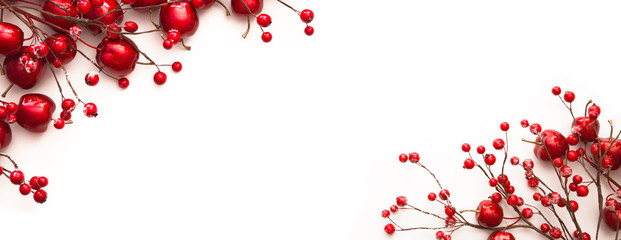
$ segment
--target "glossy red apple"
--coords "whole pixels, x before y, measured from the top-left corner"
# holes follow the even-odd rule
[[[484,200],[480,202],[477,208],[477,212],[476,212],[475,216],[478,222],[481,226],[490,227],[494,227],[498,226],[502,222],[504,214],[501,206],[494,202],[490,200]]]
[[[10,144],[12,138],[12,134],[11,129],[9,124],[4,121],[0,121],[0,149],[4,148]]]
[[[0,54],[7,56],[12,55],[19,53],[22,47],[24,39],[24,34],[22,30],[17,26],[13,24],[6,22],[0,22]]]
[[[197,30],[199,25],[199,20],[197,12],[195,8],[188,2],[183,1],[166,5],[161,8],[160,13],[160,22],[162,29],[165,33],[176,30],[180,33],[182,37],[190,36],[194,34]]]
[[[488,240],[515,240],[515,237],[510,233],[502,231],[494,231],[488,238]]]
[[[566,153],[568,151],[569,147],[567,140],[560,132],[553,130],[545,130],[541,133],[541,137],[537,137],[536,142],[542,143],[542,145],[535,145],[534,149],[534,153],[538,159],[545,161],[559,157],[563,157]]]
[[[19,102],[18,109],[16,113],[17,123],[25,129],[30,131],[39,133],[41,132],[45,132],[52,118],[52,115],[55,110],[56,106],[54,102],[50,98],[45,95],[41,94],[26,94],[21,97]]]
[[[615,139],[605,138],[600,138],[600,145],[596,142],[591,145],[591,153],[594,154],[594,159],[599,159],[599,155],[611,158],[612,160],[612,165],[610,169],[614,170],[618,169],[621,165],[621,141],[617,140],[613,142],[611,141]]]
[[[621,204],[617,201],[613,199],[609,199],[605,202],[604,215],[604,221],[612,230],[617,231],[621,226]]]
[[[27,48],[22,48],[22,53],[8,56],[4,59],[3,65],[6,75],[7,79],[12,83],[24,89],[29,89],[33,87],[37,82],[39,78],[43,75],[45,67],[46,62],[43,58],[39,58],[21,57],[27,54]],[[27,60],[23,62],[25,58]]]
[[[139,58],[139,54],[134,44],[131,40],[123,38],[112,39],[106,36],[98,46],[96,57],[97,61],[103,68],[108,73],[119,76],[125,76],[133,71]]]
[[[254,15],[261,13],[263,6],[263,0],[232,0],[231,3],[232,8],[233,12],[234,13],[238,15],[242,15],[246,16],[256,14]],[[247,11],[250,10],[250,12]]]
[[[73,60],[77,53],[76,48],[76,42],[73,38],[68,35],[64,33],[57,33],[47,38],[46,37],[45,42],[49,47],[51,51],[46,57],[49,62],[53,62],[57,58],[62,61],[63,64],[66,64]],[[57,41],[63,41],[65,46],[64,49],[59,49],[62,47],[54,47],[63,43],[56,44]]]
[[[583,117],[577,117],[573,123],[572,122],[572,127],[576,126],[577,125],[582,127],[582,131],[580,134],[580,140],[583,142],[589,142],[593,141],[597,139],[600,127],[599,121],[597,119],[593,120],[588,117],[581,116]]]
[[[83,16],[86,18],[92,20],[97,20],[106,26],[102,26],[93,24],[87,26],[90,30],[96,33],[101,33],[103,27],[116,23],[121,22],[123,18],[123,11],[119,11],[121,8],[119,4],[116,0],[103,0],[103,4],[98,7],[94,7],[88,12]]]
[[[49,22],[67,30],[71,28],[71,27],[75,25],[73,22],[60,18],[52,16],[44,13],[47,12],[57,15],[66,16],[77,18],[79,17],[79,13],[77,9],[76,2],[78,1],[68,0],[46,0],[43,6],[43,11],[41,11],[42,16]]]

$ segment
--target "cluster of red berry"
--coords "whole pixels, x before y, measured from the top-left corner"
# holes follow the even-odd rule
[[[383,210],[381,216],[392,221],[383,227],[386,233],[392,234],[397,231],[428,230],[440,229],[435,235],[437,240],[450,240],[453,232],[463,227],[492,230],[489,240],[507,240],[516,238],[507,230],[519,228],[530,229],[548,239],[575,239],[587,240],[591,239],[591,233],[599,236],[600,225],[589,234],[576,216],[576,212],[580,209],[578,199],[590,196],[590,192],[597,192],[598,210],[602,220],[611,230],[619,232],[621,228],[621,186],[609,173],[621,167],[621,150],[620,131],[614,138],[610,120],[611,131],[609,137],[599,137],[601,108],[590,101],[586,104],[583,116],[574,116],[572,104],[575,99],[575,94],[568,90],[562,95],[561,87],[554,87],[551,92],[559,98],[569,111],[573,120],[569,133],[566,138],[561,132],[551,129],[544,130],[539,123],[531,123],[525,119],[520,122],[521,127],[526,128],[536,137],[534,141],[523,139],[521,140],[534,145],[533,152],[541,164],[550,164],[553,170],[551,177],[557,180],[561,189],[554,189],[552,184],[543,182],[549,180],[534,172],[535,162],[529,158],[522,161],[516,156],[509,157],[508,148],[508,136],[509,124],[504,122],[499,125],[506,137],[493,140],[492,145],[494,149],[503,153],[502,166],[499,173],[492,170],[491,166],[498,162],[494,153],[488,153],[483,145],[476,147],[476,153],[482,158],[483,164],[477,163],[472,156],[470,144],[466,143],[461,146],[461,150],[469,155],[463,163],[465,169],[479,169],[488,180],[488,184],[494,191],[487,199],[480,201],[476,210],[457,210],[451,202],[448,190],[444,189],[433,173],[420,162],[419,153],[401,154],[399,158],[400,163],[409,161],[425,169],[436,181],[440,190],[438,200],[433,192],[427,195],[427,200],[441,204],[444,208],[444,214],[438,214],[423,210],[409,204],[404,196],[397,197],[396,204],[391,206],[389,210]],[[443,220],[443,226],[434,228],[426,227],[402,227],[392,220],[390,215],[399,209],[410,209]],[[539,205],[527,204],[516,190],[505,171],[505,166],[507,162],[515,166],[521,166],[528,186],[533,190],[532,198]],[[469,221],[464,212],[475,212],[476,222]],[[505,219],[514,221],[506,226],[500,226]],[[576,167],[580,168],[586,175],[574,173]],[[559,213],[565,211],[569,218],[562,218]],[[506,210],[511,212],[516,216],[506,217]],[[584,149],[590,149],[589,153]]]
[[[96,72],[85,73],[84,79],[87,86],[94,86],[99,83],[101,74],[117,81],[119,88],[126,89],[131,84],[127,76],[134,71],[137,64],[154,66],[157,70],[153,76],[154,83],[160,85],[166,83],[168,76],[160,67],[171,67],[175,73],[183,69],[182,63],[158,64],[129,37],[140,34],[160,33],[164,49],[171,49],[179,42],[189,51],[183,40],[197,32],[199,24],[199,10],[208,8],[217,3],[226,10],[227,15],[231,15],[226,5],[219,0],[120,0],[43,0],[39,2],[28,0],[0,0],[0,55],[5,56],[0,72],[11,84],[1,97],[5,97],[14,85],[27,90],[34,87],[48,68],[57,84],[61,96],[62,110],[57,118],[53,116],[57,104],[49,97],[39,93],[29,93],[21,96],[19,103],[0,101],[0,148],[6,147],[12,139],[10,124],[16,122],[27,130],[38,133],[45,132],[51,121],[56,129],[63,129],[66,124],[73,123],[72,113],[78,105],[83,105],[83,113],[88,117],[98,116],[97,106],[93,103],[83,101],[78,95],[71,82],[66,67],[78,55],[83,57],[96,68]],[[248,29],[242,36],[246,37],[250,29],[251,17],[255,17],[258,25],[263,29],[271,24],[271,16],[262,13],[264,0],[230,0],[234,15],[248,18]],[[127,12],[133,10],[147,14],[152,24],[150,29],[139,31],[139,25],[134,21],[124,21]],[[305,33],[312,36],[315,30],[307,24],[314,19],[314,13],[307,9],[299,11],[283,1],[278,1],[295,12],[306,25]],[[46,192],[38,188],[47,186],[47,178],[38,178],[46,180],[31,181],[29,185],[22,185],[21,189],[29,188],[36,190],[35,195],[36,202],[45,202]],[[101,35],[99,44],[90,44],[81,37],[83,29],[87,29],[95,35]],[[74,97],[65,97],[57,71],[60,71]],[[76,43],[81,42],[87,49],[94,49],[96,53],[93,59]],[[270,32],[264,32],[262,36],[263,41],[268,42],[273,38]],[[13,183],[20,182],[18,177],[10,177]],[[13,17],[9,20],[4,13],[8,13]],[[153,16],[159,11],[159,18]]]

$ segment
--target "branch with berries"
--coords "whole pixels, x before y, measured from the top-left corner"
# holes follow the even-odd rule
[[[528,129],[534,138],[521,138],[522,142],[533,145],[533,150],[536,160],[528,159],[521,160],[516,156],[509,154],[509,125],[506,121],[499,125],[503,136],[492,141],[493,149],[502,153],[498,159],[495,154],[486,150],[484,145],[477,146],[474,155],[470,144],[464,143],[460,148],[467,156],[463,163],[463,169],[479,172],[487,179],[487,185],[494,191],[491,195],[479,202],[476,210],[458,209],[451,201],[449,190],[444,188],[434,173],[423,164],[418,153],[403,154],[399,155],[399,161],[404,163],[409,162],[422,169],[434,179],[438,188],[438,193],[432,192],[427,195],[427,200],[439,205],[444,211],[438,212],[422,209],[410,203],[405,196],[397,196],[395,205],[381,212],[381,216],[391,221],[383,227],[387,234],[421,230],[434,231],[437,240],[450,240],[455,231],[465,228],[491,231],[488,240],[515,240],[512,229],[523,229],[531,231],[545,239],[571,239],[590,240],[592,235],[598,240],[603,231],[607,231],[618,239],[621,226],[621,185],[609,174],[621,167],[621,131],[615,134],[612,121],[608,121],[610,126],[610,133],[605,137],[599,137],[601,108],[592,101],[587,102],[582,116],[577,116],[574,111],[575,94],[570,91],[562,92],[559,86],[552,88],[552,92],[569,111],[572,121],[567,137],[557,130],[545,129],[538,123],[530,123],[525,119],[520,122],[521,127]],[[442,223],[435,227],[403,226],[397,223],[391,216],[404,210],[412,210],[439,220]],[[597,201],[597,226],[593,229],[585,229],[584,219],[576,216],[577,211],[581,210],[580,201]],[[516,192],[513,181],[515,177],[510,178],[505,169],[512,166],[523,169],[526,184],[532,191],[532,197],[527,197],[530,193]],[[544,171],[535,171],[535,164],[548,165]],[[499,169],[491,167],[496,164],[500,164]],[[472,212],[475,217],[467,216]],[[528,203],[529,198],[534,202]]]
[[[102,78],[116,81],[121,89],[128,88],[130,83],[129,75],[133,72],[137,65],[145,65],[156,68],[152,79],[156,85],[164,85],[169,77],[163,67],[171,67],[172,72],[180,72],[183,67],[180,62],[160,63],[148,55],[147,51],[131,38],[136,35],[154,34],[164,49],[169,50],[180,43],[182,49],[191,50],[183,41],[196,33],[199,26],[199,11],[207,9],[217,4],[224,10],[226,15],[247,19],[247,27],[242,36],[246,39],[254,19],[262,32],[261,39],[266,43],[272,40],[272,34],[264,29],[272,24],[271,16],[263,12],[264,0],[231,0],[228,6],[220,0],[120,0],[43,0],[39,1],[23,0],[0,0],[0,56],[4,56],[3,63],[0,67],[0,74],[5,75],[10,85],[2,95],[4,99],[14,86],[27,90],[36,86],[46,71],[51,72],[59,92],[61,107],[60,113],[56,113],[56,102],[45,94],[37,93],[28,93],[20,97],[18,102],[0,100],[0,150],[10,144],[12,137],[10,124],[16,123],[21,127],[33,133],[44,133],[50,124],[57,129],[62,129],[68,124],[73,124],[72,112],[81,105],[84,115],[89,118],[96,117],[99,112],[96,104],[84,100],[76,91],[67,70],[71,63],[78,55],[94,67],[97,71],[84,73],[84,83],[89,86],[96,86]],[[47,193],[41,189],[49,184],[46,177],[32,177],[29,183],[24,183],[24,176],[15,163],[8,155],[1,153],[0,165],[10,163],[12,170],[3,166],[0,173],[16,184],[23,195],[33,194],[36,202],[43,203],[47,198]],[[314,20],[314,12],[308,9],[298,10],[284,1],[276,0],[284,7],[293,11],[305,25],[304,33],[309,36],[314,34],[314,28],[309,25]],[[150,22],[149,26],[140,26],[134,21],[128,19],[127,11],[137,11],[136,16],[148,18]],[[84,29],[96,36],[97,43],[90,42],[81,36]],[[63,88],[69,88],[70,94],[66,96]],[[94,56],[88,55],[92,48],[95,52]]]

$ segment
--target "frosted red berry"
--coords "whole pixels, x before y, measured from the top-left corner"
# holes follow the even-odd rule
[[[97,106],[93,103],[88,103],[84,105],[83,113],[88,117],[95,117],[98,115],[98,111]]]
[[[388,210],[383,210],[381,214],[382,217],[385,218],[389,217],[390,215],[390,211]]]
[[[508,131],[509,128],[509,124],[506,122],[502,122],[500,125],[500,129],[503,131]]]
[[[504,140],[503,140],[499,138],[493,141],[493,146],[496,150],[500,150],[504,148],[505,144]]]
[[[414,163],[418,163],[420,160],[420,155],[418,154],[419,153],[413,152],[409,154],[408,158],[410,161],[410,162]]]
[[[395,226],[393,224],[389,223],[390,224],[385,225],[384,230],[387,234],[393,234],[395,231]]]
[[[520,124],[522,128],[530,127],[529,126],[529,121],[525,119],[521,120]]]
[[[99,82],[99,75],[95,73],[87,73],[85,77],[85,83],[90,86],[94,86],[98,84]]]
[[[53,125],[56,129],[60,129],[64,128],[65,124],[65,120],[61,118],[58,118],[53,121]]]
[[[407,162],[408,160],[408,156],[405,154],[400,154],[399,157],[399,161],[403,163]]]
[[[406,205],[407,205],[407,198],[404,196],[398,196],[396,199],[396,203],[397,205],[402,207]]]

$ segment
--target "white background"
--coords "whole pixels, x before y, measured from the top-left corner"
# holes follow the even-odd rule
[[[272,0],[267,1],[264,9],[275,21],[268,29],[275,35],[272,43],[263,44],[255,24],[247,40],[240,37],[245,29],[245,20],[226,16],[218,6],[202,11],[199,32],[188,41],[193,51],[163,51],[158,34],[134,38],[145,51],[162,64],[180,60],[185,66],[180,74],[169,72],[169,81],[161,87],[152,83],[154,68],[141,66],[130,76],[130,89],[119,90],[115,81],[104,78],[97,87],[88,87],[82,82],[83,74],[94,69],[79,58],[70,64],[70,74],[82,98],[99,104],[100,116],[89,120],[76,112],[75,123],[60,131],[51,128],[44,134],[31,134],[14,125],[14,143],[4,151],[16,159],[27,176],[44,175],[50,179],[48,203],[40,205],[21,195],[6,179],[0,180],[0,236],[6,239],[86,239],[391,239],[432,238],[433,232],[410,232],[388,237],[382,230],[387,221],[378,214],[393,203],[395,197],[404,193],[412,203],[432,208],[424,199],[429,191],[436,191],[432,180],[419,168],[398,163],[397,156],[403,152],[419,151],[424,161],[452,192],[459,209],[472,209],[491,193],[480,174],[460,169],[465,156],[458,147],[464,142],[491,147],[492,139],[502,136],[497,125],[504,120],[512,124],[510,146],[520,158],[533,157],[529,145],[518,141],[532,136],[517,125],[524,118],[567,133],[571,118],[560,102],[549,93],[554,84],[577,92],[577,110],[590,98],[603,107],[602,119],[620,119],[619,106],[621,50],[621,4],[609,0],[590,4],[580,1],[333,1],[289,0],[294,7],[314,9],[316,36],[308,37],[303,34],[304,25],[294,13]],[[49,72],[41,84],[32,90],[60,99]],[[440,225],[405,213],[396,217],[406,225]],[[456,233],[455,238],[485,238],[488,233],[466,230]],[[131,13],[125,19],[140,19],[141,29],[147,29],[146,15]],[[519,192],[527,188],[518,170],[513,181]],[[16,101],[25,91],[15,90],[7,98]],[[593,219],[594,213],[583,206],[584,219]]]

